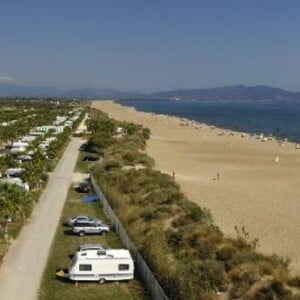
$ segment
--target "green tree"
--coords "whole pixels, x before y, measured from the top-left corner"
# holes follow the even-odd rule
[[[32,200],[30,194],[25,191],[21,188],[13,184],[8,184],[0,184],[0,220],[1,224],[0,231],[2,238],[8,238],[8,232],[9,220],[13,221],[17,220],[21,217],[24,218],[28,214],[31,209],[32,205]]]

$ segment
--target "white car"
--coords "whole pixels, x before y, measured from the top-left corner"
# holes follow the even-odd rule
[[[102,221],[93,217],[88,216],[84,215],[81,215],[77,216],[73,216],[68,219],[66,223],[67,223],[67,225],[71,227],[73,226],[75,222],[83,222],[88,223],[86,222],[94,223],[95,221],[99,223],[102,223]]]
[[[93,251],[93,250],[97,251],[101,250],[105,250],[107,248],[105,248],[100,244],[83,244],[78,247],[77,252]]]
[[[82,221],[78,221],[74,223],[72,227],[72,232],[79,235],[80,236],[82,236],[86,234],[97,234],[106,235],[110,230],[109,226],[106,224],[95,221],[91,222],[90,221],[86,222]]]

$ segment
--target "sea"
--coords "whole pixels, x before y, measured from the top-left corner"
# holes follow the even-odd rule
[[[294,142],[300,142],[300,102],[260,101],[180,101],[161,99],[133,99],[127,100],[120,99],[115,102],[128,106],[136,108],[138,111],[151,112],[181,117],[226,129],[253,134],[257,134],[272,135],[282,139],[286,138]]]

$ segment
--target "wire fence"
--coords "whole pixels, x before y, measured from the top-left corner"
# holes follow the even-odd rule
[[[169,299],[146,263],[141,255],[131,240],[123,226],[114,212],[106,198],[103,194],[95,179],[91,173],[90,181],[93,187],[97,195],[98,195],[104,211],[112,223],[123,244],[130,252],[135,262],[135,268],[139,277],[143,282],[145,286],[149,291],[151,295],[152,299],[163,300],[167,300]]]

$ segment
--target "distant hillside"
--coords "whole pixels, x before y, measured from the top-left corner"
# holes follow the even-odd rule
[[[54,87],[44,86],[27,86],[12,84],[0,84],[0,96],[9,96],[14,97],[14,96],[50,97],[59,97],[82,98],[92,99],[99,98],[128,98],[144,96],[140,93],[135,91],[131,92],[125,92],[117,90],[111,89],[103,89],[91,88],[75,89],[65,90]]]
[[[163,98],[181,100],[288,100],[300,100],[300,92],[290,92],[283,89],[266,86],[258,86],[250,87],[242,85],[237,85],[235,86],[227,86],[214,88],[202,89],[180,89],[171,91],[155,93],[151,95],[151,97],[158,98]]]
[[[111,89],[86,88],[65,90],[49,86],[25,86],[14,84],[8,84],[0,83],[0,96],[22,96],[53,97],[86,98],[84,99],[107,98],[111,99],[116,98],[122,99],[135,98],[137,99],[142,98],[173,99],[178,100],[253,100],[275,100],[296,101],[300,101],[300,92],[291,92],[283,89],[266,86],[258,86],[250,87],[242,85],[218,87],[217,88],[199,89],[181,89],[170,91],[153,93],[151,94],[144,94],[137,91],[123,91]]]

